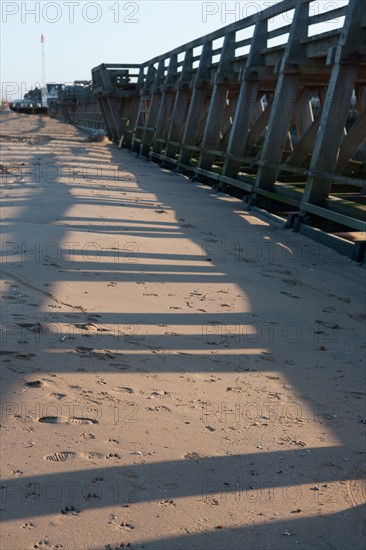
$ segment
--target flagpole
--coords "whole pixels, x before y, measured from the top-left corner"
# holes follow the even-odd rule
[[[45,38],[43,34],[41,34],[41,45],[42,67],[42,73],[41,77],[42,79],[41,86],[42,106],[47,106],[47,94],[46,77],[46,73],[45,52]]]

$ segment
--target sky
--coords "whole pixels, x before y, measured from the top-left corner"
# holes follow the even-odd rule
[[[46,82],[71,83],[75,80],[91,80],[91,68],[103,63],[140,63],[247,16],[251,15],[279,2],[281,0],[249,0],[224,2],[192,0],[141,0],[131,1],[111,0],[91,1],[87,0],[1,1],[1,56],[0,63],[1,97],[10,99],[22,98],[25,92],[42,82],[42,58],[41,33],[45,38]],[[311,14],[346,5],[348,0],[319,0],[311,2]],[[323,30],[331,30],[335,24],[326,23]]]

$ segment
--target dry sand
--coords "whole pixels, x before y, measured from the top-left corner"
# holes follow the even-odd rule
[[[48,118],[5,113],[1,114],[2,188],[2,344],[1,361],[2,423],[1,549],[57,548],[99,550],[129,547],[161,550],[212,549],[280,549],[355,550],[364,548],[365,452],[364,269],[344,257],[274,223],[244,210],[242,202],[164,170],[110,144],[86,143],[86,133]]]

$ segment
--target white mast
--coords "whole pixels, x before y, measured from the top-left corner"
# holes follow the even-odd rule
[[[42,75],[41,88],[42,102],[42,106],[47,106],[47,94],[46,77],[46,73],[45,52],[45,38],[43,34],[41,34],[41,44],[42,66]]]

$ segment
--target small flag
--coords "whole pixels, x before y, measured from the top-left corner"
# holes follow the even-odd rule
[[[43,34],[41,34],[41,43],[44,43],[45,42],[45,38]]]

